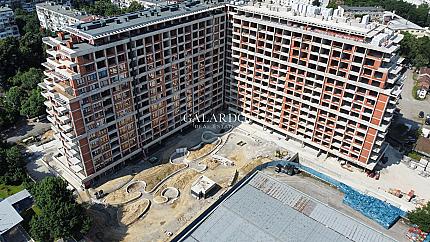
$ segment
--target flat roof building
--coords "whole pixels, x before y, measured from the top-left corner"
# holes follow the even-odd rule
[[[53,31],[62,31],[64,27],[80,23],[88,22],[97,19],[97,17],[92,15],[88,15],[84,12],[82,12],[72,9],[70,6],[60,5],[53,2],[44,2],[36,5],[36,9],[39,21],[42,28],[47,29]]]
[[[15,17],[14,13],[11,8],[5,7],[0,7],[0,39],[3,39],[9,37],[18,37],[20,36],[18,27],[15,21]]]
[[[246,181],[219,202],[214,208],[204,212],[205,216],[188,227],[177,236],[173,241],[195,242],[200,241],[213,242],[234,241],[301,241],[340,242],[357,241],[390,242],[396,241],[355,219],[336,210],[282,182],[260,172],[256,172]]]
[[[164,5],[138,12],[63,27],[57,38],[48,37],[43,40],[48,47],[49,56],[44,64],[47,77],[40,86],[44,89],[42,94],[46,99],[48,118],[52,123],[56,138],[63,144],[59,154],[53,157],[78,181],[88,186],[99,176],[116,169],[128,160],[147,156],[148,149],[190,124],[184,120],[184,116],[201,116],[226,107],[230,112],[241,113],[254,122],[311,147],[372,170],[385,151],[384,139],[403,85],[403,70],[398,52],[401,35],[364,16],[361,20],[345,17],[341,11],[294,3],[285,5],[280,2],[247,3],[240,1],[227,3],[221,1],[187,1],[172,5]]]

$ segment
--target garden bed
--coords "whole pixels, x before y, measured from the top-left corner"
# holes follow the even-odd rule
[[[130,225],[138,219],[149,210],[150,202],[148,199],[142,199],[144,200],[139,200],[135,202],[126,205],[122,207],[118,213],[120,223],[126,226]]]
[[[96,190],[102,190],[105,192],[103,193],[108,193],[113,192],[119,189],[132,180],[133,176],[131,175],[126,175],[106,182],[98,187],[97,188]]]
[[[214,144],[205,144],[203,147],[195,151],[190,151],[186,158],[189,160],[194,160],[202,157],[212,152],[216,145]]]
[[[127,189],[121,189],[107,195],[104,201],[106,203],[112,205],[118,205],[128,203],[137,199],[142,195],[141,192],[135,192],[129,193],[125,190]]]
[[[155,186],[168,176],[176,172],[181,169],[185,168],[187,166],[184,164],[177,164],[168,163],[160,165],[148,169],[141,172],[134,177],[135,180],[143,181],[146,182],[146,186],[145,191],[148,192],[155,188]]]

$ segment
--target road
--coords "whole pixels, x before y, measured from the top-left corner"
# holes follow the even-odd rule
[[[8,143],[15,143],[24,139],[31,136],[36,136],[40,135],[49,130],[51,125],[48,121],[40,122],[28,122],[25,120],[21,121],[19,121],[15,127],[11,127],[8,131],[4,132],[4,134],[3,135]]]
[[[28,162],[26,166],[27,171],[34,180],[39,181],[48,176],[57,176],[56,172],[49,168],[43,163],[42,158],[46,155],[55,153],[59,145],[58,141],[54,140],[50,142],[43,145],[37,146],[35,144],[28,147],[28,150],[31,155]]]
[[[430,98],[428,97],[424,100],[416,100],[412,95],[412,90],[414,85],[413,74],[413,70],[407,70],[403,90],[401,95],[401,99],[398,106],[401,110],[401,114],[403,114],[403,118],[406,119],[405,122],[411,123],[415,122],[419,124],[423,124],[424,120],[417,117],[420,111],[424,111],[426,115],[430,115]],[[427,128],[430,128],[430,125],[423,125]]]

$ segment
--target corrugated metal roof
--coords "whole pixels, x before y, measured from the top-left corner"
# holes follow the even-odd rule
[[[1,235],[18,224],[23,220],[21,216],[19,214],[12,206],[8,201],[4,200],[0,202],[0,235]]]
[[[337,242],[360,241],[370,241],[374,242],[383,241],[396,241],[342,213],[323,204],[317,200],[273,178],[258,172],[243,186],[226,199],[199,225],[195,228],[193,232],[181,240],[190,242],[197,241],[303,241]]]

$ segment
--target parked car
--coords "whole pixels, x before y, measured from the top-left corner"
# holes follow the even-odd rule
[[[418,118],[424,118],[425,114],[424,111],[420,111],[418,116],[420,117]]]
[[[430,125],[430,115],[427,115],[425,123],[426,125]]]

